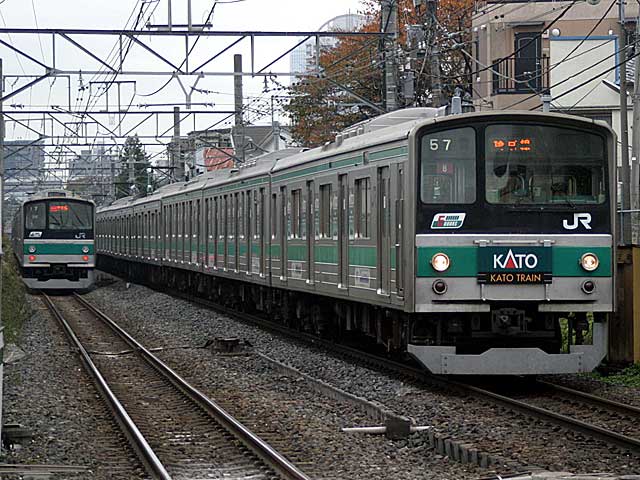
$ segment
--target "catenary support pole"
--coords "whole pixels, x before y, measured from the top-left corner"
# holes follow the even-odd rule
[[[381,31],[385,33],[392,33],[393,37],[385,37],[383,41],[384,49],[383,53],[385,62],[384,66],[385,70],[385,103],[386,111],[392,111],[398,109],[397,67],[396,57],[398,49],[397,39],[398,25],[397,15],[398,5],[397,0],[382,0]]]
[[[628,139],[628,120],[627,97],[626,64],[628,57],[626,39],[625,16],[625,7],[624,0],[619,0],[619,10],[620,32],[619,42],[622,61],[620,63],[620,130],[621,152],[622,201],[622,209],[627,211],[630,210],[630,173]],[[630,215],[627,213],[622,213],[622,243],[628,246],[631,242],[631,228]]]
[[[634,82],[633,106],[632,141],[632,156],[634,159],[635,172],[632,170],[631,195],[631,209],[636,209],[640,208],[640,186],[637,173],[638,167],[638,162],[640,159],[640,59],[637,55],[635,59]],[[636,21],[636,33],[635,38],[640,40],[640,15]]]
[[[243,163],[245,159],[245,141],[243,115],[243,92],[242,61],[242,55],[238,54],[234,54],[234,92],[235,114],[235,122],[236,134],[235,136],[236,150],[235,154]]]

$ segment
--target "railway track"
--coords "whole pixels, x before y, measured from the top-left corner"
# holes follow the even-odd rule
[[[505,395],[494,390],[445,377],[431,375],[422,369],[318,338],[317,336],[293,330],[282,325],[251,314],[241,313],[210,301],[190,295],[165,292],[171,295],[179,297],[210,308],[247,323],[256,324],[295,339],[330,351],[338,355],[382,371],[395,374],[412,381],[454,391],[498,405],[502,408],[540,420],[623,449],[635,455],[640,455],[640,409],[546,382],[538,382],[539,390],[552,391],[553,395],[545,394],[527,395],[515,394]]]
[[[306,475],[268,444],[245,427],[214,402],[200,393],[134,339],[103,313],[80,297],[50,297],[43,293],[44,302],[62,326],[81,357],[83,363],[147,472],[152,478],[167,479],[190,478],[217,478],[224,477],[262,479],[309,480]]]

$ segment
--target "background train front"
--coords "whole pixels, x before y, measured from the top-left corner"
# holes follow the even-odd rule
[[[95,254],[94,249],[94,203],[65,192],[47,192],[44,194],[31,197],[20,207],[14,218],[12,230],[12,243],[23,281],[28,288],[35,289],[59,290],[74,289],[89,289],[94,283]]]

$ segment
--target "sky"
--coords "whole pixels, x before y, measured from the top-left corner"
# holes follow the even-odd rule
[[[52,28],[121,29],[131,23],[143,6],[150,24],[167,24],[169,0],[122,0],[0,0],[0,26],[16,28]],[[213,31],[316,31],[323,23],[340,14],[362,10],[362,0],[222,0],[217,3],[212,19]],[[194,92],[191,102],[211,104],[200,108],[232,110],[233,98],[233,77],[227,76],[198,78],[194,76],[174,78],[166,85],[169,77],[135,76],[119,76],[117,80],[130,81],[120,85],[121,107],[153,108],[144,105],[186,102],[182,88],[189,90],[192,85],[206,92]],[[112,78],[87,73],[79,77],[48,79],[5,102],[5,109],[43,108],[48,105],[56,105],[62,108],[82,108],[89,99],[89,88],[94,93],[100,93],[98,82],[90,86],[90,81],[107,82]],[[0,50],[5,78],[5,95],[25,84],[27,80],[12,75],[42,75],[42,67],[18,55],[2,44]],[[52,35],[0,34],[1,39],[48,65],[54,64]],[[64,70],[98,70],[99,64],[60,37],[55,38],[55,67]],[[269,38],[261,37],[255,40],[255,71],[274,60],[301,39],[294,37]],[[245,72],[250,68],[250,40],[245,38],[206,67],[208,71],[233,72],[233,54],[242,53]],[[184,58],[185,45],[182,37],[176,38],[139,37],[176,65]],[[138,46],[125,60],[125,69],[139,71],[172,70],[168,66]],[[199,41],[191,59],[191,66],[201,63],[233,42],[238,37],[215,37]],[[75,36],[75,40],[104,60],[118,41],[116,36]],[[203,23],[213,4],[213,0],[192,0],[192,23]],[[244,91],[246,102],[260,95],[265,87],[264,79],[244,77]],[[187,22],[187,0],[172,0],[172,22],[176,24]],[[14,122],[7,123],[7,139],[32,138],[35,133]],[[183,127],[182,133],[210,125],[222,117],[213,113]],[[30,118],[28,125],[35,130],[45,130],[55,124],[55,120],[35,120],[35,116],[27,117],[23,115],[21,119]],[[268,69],[273,72],[289,71],[288,55]],[[107,95],[90,97],[96,108],[107,108]],[[103,121],[109,128],[126,127],[119,119],[111,116]],[[279,84],[288,85],[289,77],[278,76],[266,86],[272,90]],[[112,85],[108,100],[111,109],[117,105],[117,91]],[[270,117],[255,121],[264,124]],[[150,127],[140,127],[148,133]]]

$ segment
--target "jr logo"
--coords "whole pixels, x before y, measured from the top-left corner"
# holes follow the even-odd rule
[[[563,227],[568,230],[574,230],[578,228],[580,223],[585,229],[590,230],[591,228],[590,224],[591,220],[591,214],[587,213],[575,213],[573,216],[573,223],[569,224],[567,219],[563,219]]]
[[[76,240],[77,239],[86,239],[86,234],[83,232],[81,232],[75,235]]]

